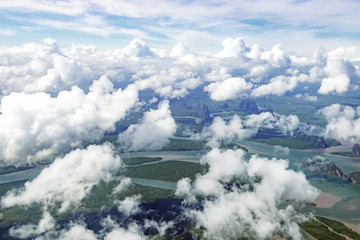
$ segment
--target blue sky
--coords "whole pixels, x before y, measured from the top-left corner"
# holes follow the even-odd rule
[[[194,50],[214,52],[220,50],[222,40],[227,37],[242,37],[250,44],[259,44],[265,47],[270,47],[277,43],[281,43],[284,49],[301,54],[315,50],[322,47],[332,49],[341,46],[358,46],[360,42],[360,25],[358,24],[360,8],[360,0],[318,0],[314,1],[286,0],[259,0],[255,1],[243,0],[232,1],[218,0],[181,1],[165,0],[129,1],[115,0],[2,0],[0,4],[0,46],[18,45],[30,41],[39,41],[47,37],[55,38],[60,44],[69,45],[73,43],[95,45],[100,48],[112,48],[123,47],[134,38],[140,38],[147,42],[151,47],[170,48],[181,42]]]

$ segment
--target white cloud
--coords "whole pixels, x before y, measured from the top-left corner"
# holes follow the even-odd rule
[[[88,95],[82,90],[77,87],[73,87],[70,91],[61,91],[55,99],[48,94],[42,93],[26,94],[28,93],[13,93],[2,98],[1,104],[0,127],[0,147],[1,151],[0,156],[1,160],[10,164],[18,164],[48,159],[57,154],[60,154],[89,142],[93,142],[100,139],[103,135],[105,131],[110,131],[115,129],[114,123],[123,118],[128,110],[134,105],[137,100],[138,94],[136,87],[130,84],[125,90],[114,90],[113,85],[106,77],[102,77],[91,85]]]
[[[87,228],[82,225],[78,224],[74,224],[68,231],[62,231],[61,235],[59,236],[58,240],[66,240],[70,239],[87,240],[96,240],[98,239],[94,232],[91,230],[85,229]]]
[[[124,230],[124,229],[119,228],[114,230],[105,236],[104,240],[117,240],[121,239],[132,240],[143,240],[147,239],[138,233]]]
[[[248,83],[242,78],[229,78],[221,82],[218,82],[212,83],[205,87],[204,90],[205,91],[209,92],[210,94],[211,99],[215,101],[222,101],[230,99],[234,99],[238,98],[247,94],[252,87],[252,83]]]
[[[168,143],[169,139],[175,132],[177,127],[175,121],[172,117],[169,107],[169,102],[165,100],[159,103],[157,110],[152,109],[144,114],[143,118],[139,124],[134,124],[130,125],[126,131],[118,135],[118,140],[121,144],[123,149],[131,151],[144,150],[157,150],[161,149],[164,145]]]
[[[55,40],[49,38],[40,43],[32,43],[24,44],[22,47],[4,48],[0,50],[0,73],[2,74],[0,92],[3,94],[8,94],[12,91],[38,92],[36,91],[57,92],[63,89],[69,89],[76,84],[82,87],[89,86],[90,84],[91,70],[83,66],[78,62],[64,55],[61,49]]]
[[[358,85],[360,81],[360,74],[359,69],[356,69],[350,61],[345,58],[344,53],[344,48],[340,48],[332,51],[328,53],[327,63],[325,71],[329,77],[323,79],[318,93],[323,94],[336,93],[341,94],[351,89],[350,87],[354,88],[358,88]]]
[[[278,76],[279,77],[272,78],[268,84],[263,84],[256,88],[251,92],[251,96],[256,97],[260,97],[268,95],[275,95],[280,96],[285,94],[286,92],[291,91],[297,86],[297,78],[292,77]]]
[[[325,118],[328,122],[325,128],[324,135],[327,137],[331,137],[340,140],[346,140],[354,142],[358,142],[360,139],[360,107],[357,107],[356,109],[349,106],[345,106],[338,104],[334,104],[324,108],[319,111]]]
[[[282,132],[287,133],[293,131],[297,127],[300,122],[296,115],[292,115],[286,116],[277,114],[275,115],[269,112],[263,112],[259,114],[253,114],[246,116],[243,120],[237,115],[235,115],[227,122],[223,119],[219,117],[214,118],[213,122],[210,126],[204,127],[201,133],[193,135],[194,138],[203,139],[208,140],[208,144],[213,147],[218,146],[222,140],[228,141],[237,140],[242,140],[256,134],[260,128],[264,127],[267,128],[279,128]]]
[[[307,93],[303,94],[297,94],[296,93],[295,98],[300,99],[302,99],[306,101],[316,102],[318,99],[318,97],[316,96],[312,96]]]
[[[243,139],[251,136],[256,133],[256,130],[250,129],[245,127],[241,119],[238,115],[234,115],[227,123],[222,118],[218,117],[215,118],[210,126],[204,128],[201,134],[194,137],[198,138],[209,139],[209,144],[212,146],[217,146],[220,140],[225,140],[230,141],[236,139]]]
[[[49,212],[45,211],[44,210],[43,215],[38,224],[39,225],[28,224],[30,225],[15,226],[9,229],[9,235],[15,238],[20,239],[27,239],[39,235],[43,233],[51,230],[54,229],[55,225],[55,219],[51,216]]]
[[[117,207],[118,211],[122,213],[126,216],[128,217],[141,211],[141,210],[139,207],[141,195],[137,195],[135,196],[128,197],[121,201],[117,200],[115,200],[114,204],[118,206]]]
[[[295,239],[301,239],[301,234],[297,222],[304,218],[289,204],[284,204],[283,199],[298,202],[311,201],[317,197],[319,191],[310,185],[303,173],[288,169],[288,162],[284,160],[262,158],[254,154],[247,162],[243,150],[230,150],[222,151],[218,149],[213,149],[201,159],[201,163],[209,165],[209,171],[205,174],[197,177],[192,187],[188,186],[176,192],[182,195],[193,197],[200,193],[204,197],[202,210],[188,210],[187,215],[195,220],[198,225],[206,228],[205,237],[209,239],[231,239],[243,237],[247,238],[266,239],[279,232],[286,236],[290,236]],[[240,179],[241,186],[234,184],[229,184],[230,180]],[[184,180],[180,180],[179,187],[184,186]],[[189,192],[184,191],[186,188]]]
[[[29,205],[33,203],[41,203],[45,206],[52,208],[58,203],[60,204],[59,212],[63,212],[67,210],[71,207],[77,207],[95,185],[102,181],[108,182],[113,179],[113,175],[119,171],[122,166],[120,158],[117,155],[115,158],[111,147],[108,143],[103,145],[91,145],[85,149],[78,149],[69,153],[62,158],[58,158],[48,167],[42,170],[40,174],[34,179],[25,183],[25,188],[18,191],[14,190],[6,194],[1,200],[2,207],[9,207],[17,205]]]

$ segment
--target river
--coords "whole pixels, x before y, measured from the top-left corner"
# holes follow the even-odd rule
[[[241,145],[245,146],[254,153],[271,158],[274,157],[284,159],[288,159],[290,167],[295,170],[303,171],[312,185],[316,187],[328,196],[333,196],[334,202],[328,206],[323,208],[315,207],[308,207],[316,214],[338,219],[339,220],[355,224],[360,224],[360,185],[346,182],[337,177],[331,177],[316,171],[312,171],[304,166],[303,162],[307,159],[317,155],[323,156],[333,162],[347,174],[356,171],[360,171],[360,159],[330,155],[328,150],[323,151],[313,150],[299,150],[279,151],[273,146],[266,145],[261,143],[246,141],[238,141]],[[164,162],[173,160],[197,162],[207,151],[185,151],[181,152],[175,151],[155,151],[153,152],[145,152],[123,153],[119,155],[123,158],[136,157],[140,156],[155,157],[162,157]],[[9,174],[0,175],[0,184],[5,183],[31,179],[37,176],[42,171],[38,167]],[[148,179],[134,178],[132,182],[142,185],[168,189],[176,189],[176,183]]]

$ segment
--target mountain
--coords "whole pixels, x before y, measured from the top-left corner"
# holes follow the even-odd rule
[[[212,118],[210,116],[209,110],[207,105],[203,104],[198,104],[196,110],[196,111],[194,115],[195,117],[199,118],[198,124],[208,125],[211,124],[212,120]]]
[[[359,157],[360,155],[360,144],[356,143],[356,145],[355,143],[352,149],[352,153],[357,156]]]
[[[239,110],[245,112],[249,113],[250,114],[258,114],[260,112],[257,105],[254,100],[248,99],[244,100],[243,99],[239,105]]]

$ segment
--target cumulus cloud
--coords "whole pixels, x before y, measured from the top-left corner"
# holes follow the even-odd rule
[[[68,231],[64,230],[62,231],[60,237],[59,235],[58,240],[76,239],[83,240],[96,240],[98,239],[94,232],[90,230],[88,230],[85,226],[78,224],[74,224]]]
[[[351,89],[357,89],[360,79],[360,73],[358,67],[356,68],[349,60],[345,58],[345,48],[338,48],[328,53],[327,64],[325,68],[325,73],[326,71],[328,77],[324,78],[321,83],[320,90],[319,88],[318,93],[323,94],[336,93],[340,94],[346,92]]]
[[[291,91],[297,86],[297,82],[298,82],[296,77],[290,77],[280,76],[278,77],[272,78],[269,83],[261,85],[257,87],[251,92],[251,96],[256,97],[260,97],[268,95],[275,95],[280,96],[285,94],[286,92]]]
[[[284,147],[279,145],[275,145],[274,148],[274,154],[277,155],[289,155],[290,151],[291,150],[287,147]]]
[[[300,122],[296,115],[292,115],[286,116],[278,114],[274,114],[269,112],[263,112],[259,114],[252,114],[247,116],[242,119],[237,115],[235,115],[227,122],[223,119],[219,117],[215,117],[211,125],[204,128],[200,134],[196,134],[192,137],[196,138],[207,139],[210,146],[218,146],[222,140],[229,141],[236,140],[242,140],[256,134],[260,128],[279,128],[282,132],[287,133],[293,131],[297,127]]]
[[[31,163],[40,160],[47,159],[57,154],[65,152],[89,142],[93,142],[100,139],[103,135],[105,131],[115,130],[115,122],[123,118],[128,110],[134,105],[137,100],[138,94],[136,87],[130,84],[126,89],[113,90],[113,85],[105,76],[98,80],[94,81],[88,94],[77,87],[73,87],[70,91],[61,91],[55,98],[46,93],[13,93],[4,97],[1,102],[0,129],[0,157],[2,161],[8,164],[16,164]]]
[[[155,93],[164,98],[178,98],[186,96],[190,90],[205,86],[213,100],[224,100],[251,92],[252,96],[257,97],[269,95],[282,95],[289,91],[293,91],[297,87],[299,82],[322,82],[319,92],[323,94],[333,92],[341,93],[350,90],[358,85],[359,75],[359,67],[346,58],[350,50],[346,49],[337,49],[325,55],[319,51],[309,57],[303,57],[294,56],[281,49],[278,44],[266,51],[259,45],[248,46],[243,38],[226,38],[223,43],[223,50],[216,54],[195,53],[180,43],[170,51],[159,49],[150,48],[143,40],[136,38],[123,48],[109,51],[100,51],[93,46],[73,45],[71,49],[62,48],[52,39],[46,39],[42,42],[25,44],[21,47],[5,48],[0,49],[0,72],[2,76],[0,91],[5,96],[13,91],[36,92],[43,91],[50,92],[55,94],[64,89],[69,90],[74,84],[86,91],[93,79],[97,79],[101,76],[106,76],[117,86],[131,83],[135,83],[139,90],[152,89]]]
[[[306,101],[316,102],[318,99],[318,97],[316,96],[312,96],[307,93],[303,94],[297,94],[296,93],[295,98],[300,99],[302,99]]]
[[[40,203],[51,208],[56,206],[56,202],[60,204],[59,212],[63,212],[67,210],[71,207],[77,207],[95,185],[102,181],[108,182],[113,179],[113,175],[119,171],[122,166],[120,157],[113,155],[112,146],[108,144],[102,145],[91,145],[85,149],[78,149],[71,152],[61,158],[57,158],[50,166],[42,170],[40,174],[34,179],[25,183],[24,189],[9,191],[1,200],[2,207],[9,207],[17,205],[29,205],[33,203]]]
[[[30,225],[16,226],[12,227],[9,231],[9,235],[15,238],[20,239],[24,239],[33,238],[33,237],[49,231],[55,228],[55,219],[51,216],[49,212],[45,211],[44,211],[41,219],[38,224],[39,225],[28,224]]]
[[[210,145],[217,145],[219,140],[225,140],[230,141],[234,139],[243,139],[252,135],[256,133],[254,130],[246,128],[245,127],[241,119],[238,115],[234,115],[227,123],[222,118],[218,117],[215,118],[210,126],[204,128],[200,136],[195,137],[208,138]]]
[[[1,83],[0,92],[4,95],[8,94],[13,91],[38,92],[38,91],[55,92],[65,89],[70,89],[73,85],[77,85],[81,87],[85,87],[91,85],[91,70],[75,60],[64,55],[62,50],[54,39],[48,38],[39,43],[31,43],[25,44],[21,47],[6,48],[0,49],[0,65]]]
[[[318,111],[325,117],[328,123],[325,128],[324,134],[326,137],[330,137],[341,140],[348,140],[354,142],[358,142],[360,139],[360,107],[355,108],[338,104],[333,104]]]
[[[252,156],[249,161],[245,160],[245,154],[243,150],[230,150],[222,151],[218,149],[213,149],[201,159],[201,164],[207,164],[209,169],[206,174],[198,176],[191,188],[189,182],[185,180],[179,181],[179,188],[176,192],[183,196],[195,196],[199,194],[205,198],[201,203],[204,209],[198,210],[188,210],[187,214],[190,218],[195,219],[198,225],[206,229],[205,236],[210,239],[229,239],[243,237],[262,239],[268,238],[277,233],[297,239],[301,239],[301,234],[297,224],[302,218],[291,204],[285,204],[284,198],[293,202],[311,201],[318,196],[318,190],[310,185],[303,173],[288,169],[288,162],[284,160],[262,158],[256,155]],[[231,180],[239,183],[231,185]]]
[[[139,195],[134,196],[128,197],[121,201],[117,200],[116,199],[114,203],[117,205],[118,211],[129,217],[129,216],[134,214],[140,212],[139,203],[140,205],[140,200],[141,196]]]
[[[133,240],[143,240],[147,239],[140,234],[136,232],[128,231],[127,231],[123,229],[119,228],[114,230],[105,236],[104,240],[116,240],[120,239]]]
[[[247,94],[248,91],[252,88],[252,84],[251,83],[247,83],[243,78],[229,78],[221,82],[218,82],[212,83],[205,87],[204,90],[205,91],[209,92],[210,94],[211,99],[215,101],[223,101],[229,99],[235,99]]]
[[[118,140],[122,146],[123,149],[131,151],[144,150],[157,150],[161,149],[164,145],[168,143],[169,139],[175,132],[177,127],[174,119],[172,118],[169,103],[168,101],[163,101],[159,103],[157,110],[152,109],[144,114],[143,118],[139,124],[134,124],[130,125],[126,131],[118,135]]]

